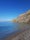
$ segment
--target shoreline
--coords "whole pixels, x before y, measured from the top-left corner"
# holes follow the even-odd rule
[[[10,40],[14,38],[25,31],[29,29],[30,29],[30,26],[28,25],[26,26],[25,24],[24,28],[22,25],[23,28],[20,30],[15,31],[10,34],[11,33],[7,34],[7,36],[3,38],[0,38],[0,40]],[[27,26],[28,26],[28,27],[27,28]]]
[[[10,34],[9,34],[5,37],[0,39],[1,40],[10,40],[14,38],[23,32],[27,30],[29,29],[27,29],[25,30],[24,30],[20,32],[21,31],[16,31]]]
[[[14,36],[13,34],[10,38],[10,36],[4,40],[11,40],[22,39],[22,38],[24,39],[22,40],[26,39],[24,38],[28,33],[28,36],[30,36],[29,33],[30,35],[29,31],[30,33],[30,29],[28,29],[21,32],[17,32]],[[19,37],[20,35],[20,39]],[[22,36],[23,36],[23,37],[22,37]]]

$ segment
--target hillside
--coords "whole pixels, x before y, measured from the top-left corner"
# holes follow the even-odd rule
[[[26,23],[30,23],[30,10],[27,11],[27,12],[20,15],[15,19],[12,21],[15,22],[22,23],[20,22]]]

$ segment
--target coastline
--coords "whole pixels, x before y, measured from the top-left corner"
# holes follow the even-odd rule
[[[29,30],[27,29],[25,30],[24,30],[20,32],[21,31],[16,31],[3,38],[0,39],[1,40],[13,40],[15,38],[20,34],[21,34],[27,30]]]
[[[30,29],[30,25],[25,25],[23,24],[23,26],[22,26],[23,28],[20,30],[15,31],[12,33],[11,34],[9,33],[9,34],[8,33],[6,37],[3,38],[0,38],[0,40],[15,40],[17,36],[18,37],[17,39],[19,39],[19,36],[22,36],[23,34],[22,33],[25,33],[25,31]],[[24,35],[26,35],[24,34]],[[20,35],[21,34],[21,35]],[[18,35],[19,35],[19,36]],[[24,38],[24,37],[23,37]]]
[[[14,36],[13,34],[10,38],[10,36],[4,40],[28,40],[27,37],[30,36],[30,29],[28,29],[21,32],[17,32]],[[27,34],[28,34],[28,35],[27,36]],[[25,38],[25,36],[26,36],[26,37]]]

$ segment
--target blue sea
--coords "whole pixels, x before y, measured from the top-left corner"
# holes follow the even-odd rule
[[[3,40],[2,38],[9,36],[7,35],[14,33],[12,32],[16,32],[20,30],[20,32],[25,29],[26,30],[28,28],[30,28],[30,25],[26,24],[24,24],[20,23],[22,24],[10,22],[0,22],[0,40],[2,39]]]
[[[10,33],[14,32],[18,30],[18,23],[8,22],[0,22],[0,38],[2,38],[6,36],[8,34],[12,34]]]

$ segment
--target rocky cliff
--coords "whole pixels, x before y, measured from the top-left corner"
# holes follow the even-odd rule
[[[16,21],[19,23],[21,22],[30,23],[30,10],[26,11],[28,12],[22,14],[17,17]]]

